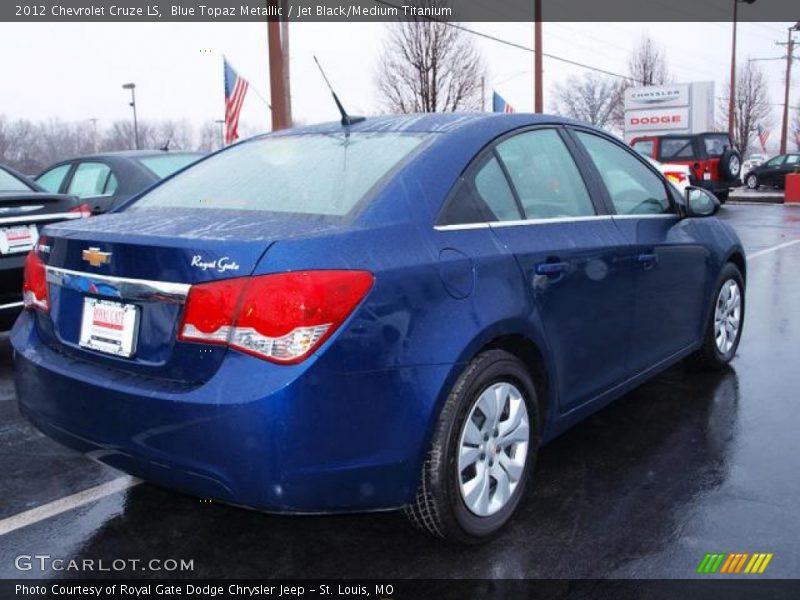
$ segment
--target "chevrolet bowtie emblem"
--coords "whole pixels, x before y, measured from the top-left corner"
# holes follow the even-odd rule
[[[88,262],[91,266],[98,267],[104,264],[110,263],[112,253],[108,252],[102,252],[99,248],[91,247],[82,251],[82,259]]]

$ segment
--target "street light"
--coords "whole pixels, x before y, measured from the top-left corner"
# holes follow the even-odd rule
[[[728,133],[732,140],[735,139],[735,104],[736,82],[736,52],[738,5],[740,3],[752,4],[757,0],[734,0],[732,39],[731,67],[730,82],[730,90],[728,122]]]
[[[139,147],[138,123],[137,118],[135,96],[135,83],[130,82],[122,85],[122,89],[127,89],[131,91],[131,101],[129,104],[132,108],[133,111],[134,129],[135,147],[138,151]]]
[[[225,120],[223,119],[216,119],[218,120],[214,120],[215,124],[219,125],[220,141],[220,148],[224,147],[224,128]]]
[[[785,86],[784,111],[783,112],[781,133],[780,154],[785,154],[787,150],[788,125],[789,115],[789,108],[791,77],[791,70],[793,59],[793,55],[794,43],[792,35],[793,31],[800,31],[800,20],[793,26],[788,28],[787,59]]]

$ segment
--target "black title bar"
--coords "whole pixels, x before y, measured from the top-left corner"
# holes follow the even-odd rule
[[[534,0],[172,0],[166,1],[150,0],[3,0],[0,4],[0,21],[13,22],[262,22],[267,19],[296,22],[354,22],[435,19],[456,22],[531,22],[534,18]],[[542,0],[543,20],[557,22],[597,22],[600,28],[604,22],[684,22],[731,21],[733,17],[733,2],[701,0]],[[753,4],[741,3],[738,8],[738,21],[797,21],[800,17],[799,0],[762,0]]]

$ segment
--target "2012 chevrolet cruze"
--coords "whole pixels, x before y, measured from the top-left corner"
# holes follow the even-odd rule
[[[541,444],[648,378],[684,358],[712,367],[727,364],[736,353],[744,318],[745,257],[735,232],[712,216],[719,204],[707,191],[690,188],[682,198],[651,165],[618,140],[598,130],[556,117],[525,115],[426,115],[370,119],[347,127],[337,123],[281,132],[240,143],[189,167],[107,216],[49,226],[28,259],[24,292],[27,308],[13,329],[17,390],[22,412],[49,436],[146,480],[208,498],[269,511],[326,512],[401,508],[421,529],[456,540],[475,541],[491,535],[509,520],[520,500]]]

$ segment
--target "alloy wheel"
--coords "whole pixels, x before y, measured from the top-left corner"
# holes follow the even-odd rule
[[[719,293],[716,305],[714,330],[716,345],[720,353],[727,354],[736,343],[741,323],[741,291],[736,281],[729,279],[723,285]]]
[[[458,471],[457,475],[462,498],[467,508],[476,515],[486,517],[496,513],[506,505],[512,497],[523,476],[530,437],[530,427],[527,407],[521,392],[514,384],[500,381],[491,385],[480,394],[470,409],[462,429],[459,442]]]

